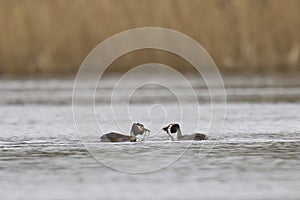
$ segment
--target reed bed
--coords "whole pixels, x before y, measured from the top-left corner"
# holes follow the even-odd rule
[[[132,28],[148,26],[164,27],[174,29],[189,35],[203,45],[213,58],[222,72],[267,72],[271,71],[284,72],[300,72],[300,0],[162,0],[87,0],[0,0],[0,7],[0,74],[64,74],[75,73],[88,52],[100,42],[112,35]],[[117,72],[145,62],[159,62],[171,65],[181,70],[188,71],[192,68],[186,62],[171,54],[165,52],[147,50],[149,51],[134,52],[123,56],[110,67],[112,72]]]

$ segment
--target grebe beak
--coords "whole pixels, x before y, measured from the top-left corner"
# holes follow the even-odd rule
[[[146,136],[148,136],[150,134],[150,130],[146,129],[147,128],[142,127],[143,131],[144,131],[142,140],[140,141],[144,141]]]
[[[167,133],[168,129],[168,125],[167,127],[162,128],[162,130],[166,131]]]
[[[150,130],[149,130],[145,128],[143,128],[145,134],[146,132],[146,134],[149,133],[150,135]]]
[[[168,128],[169,126],[162,128],[162,130],[166,131],[167,135],[168,134],[172,141],[174,141],[174,137],[169,133]]]

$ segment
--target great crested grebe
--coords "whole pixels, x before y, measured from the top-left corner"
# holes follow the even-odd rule
[[[130,136],[114,132],[111,132],[103,135],[99,138],[101,139],[100,142],[126,142],[128,141],[132,142],[136,142],[137,138],[135,137],[138,135],[142,135],[148,133],[146,132],[150,133],[150,131],[148,129],[144,128],[144,125],[139,123],[133,123],[130,133]]]
[[[174,138],[171,134],[177,133],[176,134],[176,140],[205,140],[209,138],[204,134],[199,133],[195,133],[190,135],[182,135],[180,127],[180,125],[176,123],[172,124],[170,124],[162,129],[165,131],[166,131],[169,136],[174,140]]]

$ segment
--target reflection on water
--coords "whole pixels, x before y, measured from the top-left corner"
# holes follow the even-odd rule
[[[183,156],[169,167],[147,174],[134,174],[120,173],[101,164],[88,152],[77,134],[72,115],[71,100],[72,80],[49,80],[45,81],[35,80],[22,81],[18,80],[1,80],[0,90],[1,94],[0,105],[0,173],[1,199],[40,199],[44,197],[52,199],[81,199],[85,198],[114,199],[151,199],[155,196],[162,199],[272,199],[300,198],[300,176],[299,172],[300,168],[300,86],[290,80],[273,83],[269,81],[255,84],[236,78],[226,82],[228,98],[226,123],[222,134],[212,134],[209,141],[189,143],[190,147]],[[152,132],[145,142],[118,144],[99,144],[96,137],[89,144],[98,155],[114,166],[121,168],[136,168],[153,167],[184,151],[188,145],[184,142],[171,142],[160,129],[161,123],[165,116],[154,110],[152,114],[155,118],[150,119],[147,112],[143,119],[143,110],[150,102],[144,99],[154,92],[163,103],[169,99],[160,88],[147,88],[138,94],[135,104],[131,105],[131,112],[141,116],[143,121]],[[111,109],[104,94],[97,95],[96,113],[104,132],[118,129],[107,112]],[[204,113],[209,112],[209,105],[206,100],[207,91],[204,86],[195,84],[200,105],[200,110]],[[119,116],[121,129],[128,132],[130,125],[126,114]],[[209,117],[202,113],[199,131],[206,132],[209,122]],[[135,153],[139,156],[131,157],[132,162],[128,162],[120,152]],[[186,123],[181,125],[185,134],[191,131],[192,124]],[[203,159],[203,149],[211,144],[215,146]],[[176,105],[171,103],[166,109],[172,110]],[[185,104],[189,110],[189,100],[187,96]],[[82,109],[85,109],[83,89]],[[143,165],[132,165],[139,162]],[[119,94],[120,102],[123,94]],[[181,94],[185,94],[184,87]],[[109,89],[109,79],[107,84]]]

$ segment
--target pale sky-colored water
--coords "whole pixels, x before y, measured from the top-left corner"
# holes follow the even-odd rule
[[[73,118],[71,99],[73,80],[50,79],[46,80],[22,80],[2,79],[0,87],[1,96],[0,103],[0,188],[0,195],[4,199],[151,199],[298,199],[300,195],[299,189],[300,151],[300,88],[297,81],[283,78],[277,81],[271,78],[267,79],[255,77],[254,81],[237,78],[225,79],[228,102],[226,106],[227,115],[222,134],[216,133],[210,135],[210,139],[204,142],[189,143],[185,142],[169,142],[167,135],[160,130],[161,126],[175,120],[180,120],[177,110],[176,100],[162,88],[156,87],[142,88],[138,90],[130,105],[129,110],[132,120],[141,120],[152,132],[145,142],[118,144],[100,144],[97,139],[80,141]],[[112,116],[108,93],[97,91],[95,113],[103,132],[116,131],[129,132],[131,121],[127,111],[127,105],[121,101],[126,95],[126,84],[114,108],[117,116]],[[199,102],[200,118],[199,127],[195,129],[194,120],[186,120],[181,124],[183,133],[189,133],[195,130],[206,133],[209,127],[209,116],[210,108],[205,86],[194,81]],[[194,116],[194,107],[188,95],[182,102],[185,112]],[[137,172],[156,169],[153,173],[131,174],[118,171]],[[80,109],[86,109],[83,89]],[[179,91],[184,98],[187,93],[183,87]],[[81,142],[88,142],[89,153]],[[208,154],[203,154],[207,148],[213,148]],[[154,102],[163,106],[151,107]],[[133,151],[136,156],[125,156]],[[94,157],[100,159],[106,166],[97,161]],[[111,89],[108,78],[107,91]],[[112,120],[116,117],[119,127]],[[216,104],[217,109],[223,105]],[[185,151],[182,157],[176,158]],[[163,110],[167,111],[167,118]],[[86,126],[90,125],[87,119]]]

